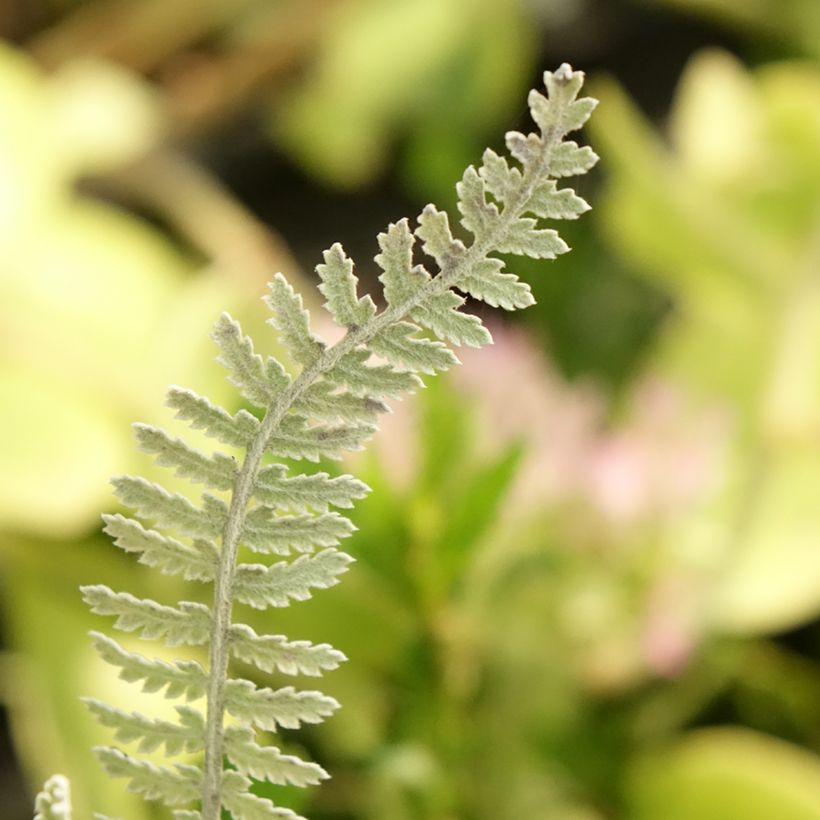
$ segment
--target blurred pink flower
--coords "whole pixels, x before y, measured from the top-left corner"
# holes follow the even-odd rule
[[[635,520],[680,514],[714,492],[720,484],[728,425],[724,414],[715,410],[696,410],[688,406],[685,397],[671,386],[650,379],[636,388],[630,413],[619,428],[599,434],[589,452],[585,468],[584,492],[589,501],[613,521],[626,523]]]
[[[528,454],[521,472],[517,496],[528,503],[552,504],[581,498],[613,522],[624,524],[651,517],[679,513],[713,491],[719,482],[727,424],[722,412],[692,409],[674,387],[650,380],[636,387],[631,409],[619,424],[606,427],[604,398],[589,384],[569,384],[551,369],[545,357],[522,330],[501,326],[493,327],[494,347],[460,352],[464,366],[453,371],[453,382],[477,400],[483,431],[483,445],[493,449],[522,437],[528,443]]]
[[[643,629],[642,651],[646,665],[653,674],[666,678],[674,678],[684,670],[697,644],[698,637],[698,614],[699,588],[694,579],[678,574],[658,579],[649,594],[646,618]]]

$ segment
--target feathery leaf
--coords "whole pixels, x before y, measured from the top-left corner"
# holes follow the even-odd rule
[[[368,295],[359,299],[357,295],[357,278],[353,272],[353,262],[347,257],[340,243],[336,243],[323,253],[325,262],[317,266],[316,270],[321,280],[319,289],[326,299],[325,305],[333,318],[341,327],[358,327],[363,325],[376,313],[376,306]]]
[[[267,443],[267,449],[275,456],[318,461],[320,457],[338,458],[344,450],[354,451],[363,449],[364,442],[371,437],[376,428],[368,424],[331,426],[325,425],[307,426],[307,420],[302,416],[292,415],[283,420],[279,430],[271,436]]]
[[[124,743],[138,741],[137,751],[149,753],[164,745],[166,750],[166,755],[177,755],[183,752],[194,752],[204,748],[204,716],[198,711],[186,706],[175,706],[180,718],[179,725],[161,720],[153,720],[135,712],[129,713],[92,698],[82,698],[82,700],[101,725],[115,730],[114,735],[116,739]]]
[[[245,410],[240,410],[233,416],[222,408],[212,404],[210,400],[197,394],[191,390],[178,387],[170,387],[168,394],[166,404],[176,411],[176,418],[190,422],[191,427],[204,431],[207,436],[215,438],[226,445],[241,448],[247,447],[258,431],[259,423],[257,419]]]
[[[178,438],[172,438],[163,430],[143,424],[134,424],[140,450],[156,456],[157,464],[174,469],[177,475],[219,490],[228,490],[232,488],[237,472],[236,461],[232,458],[220,453],[208,456],[190,447]]]
[[[327,511],[330,506],[342,508],[352,508],[354,500],[362,499],[369,491],[368,486],[352,476],[344,475],[333,478],[323,472],[307,475],[299,475],[288,477],[286,468],[282,465],[274,464],[262,468],[257,475],[253,490],[254,497],[264,504],[279,509],[288,509],[300,512],[311,510],[322,513]]]
[[[283,754],[277,747],[262,747],[254,741],[252,729],[242,726],[231,726],[226,731],[226,754],[230,760],[240,773],[279,785],[292,785],[303,787],[316,784],[329,777],[325,770],[315,763],[303,761],[296,756]]]
[[[289,685],[276,690],[268,688],[260,688],[251,682],[243,679],[233,679],[228,681],[225,687],[226,708],[228,712],[237,718],[264,730],[276,731],[278,727],[296,729],[303,723],[318,723],[339,708],[339,703],[334,699],[316,691],[298,691]]]
[[[396,322],[374,336],[370,342],[370,348],[378,355],[383,357],[394,366],[406,367],[415,371],[433,374],[438,371],[444,371],[453,365],[458,364],[458,360],[451,350],[441,342],[429,340],[415,335],[419,330],[418,326],[410,322]]]
[[[468,247],[452,234],[449,215],[428,204],[412,232],[405,218],[379,233],[377,262],[387,306],[379,315],[370,296],[359,297],[354,265],[338,243],[329,248],[317,269],[328,312],[348,332],[330,349],[314,335],[301,297],[279,273],[265,298],[273,314],[270,321],[300,373],[293,381],[279,360],[259,356],[237,322],[224,313],[212,331],[230,380],[247,400],[266,411],[261,421],[243,409],[233,414],[190,390],[171,388],[167,401],[180,418],[226,445],[243,451],[242,464],[223,454],[205,455],[161,430],[139,424],[136,429],[140,447],[181,476],[231,494],[229,503],[203,492],[199,505],[140,478],[121,477],[114,481],[119,497],[157,530],[122,515],[105,516],[106,529],[118,546],[159,571],[215,584],[215,610],[189,601],[170,607],[98,585],[82,587],[85,599],[96,613],[114,616],[118,628],[172,644],[209,644],[210,673],[194,662],[149,660],[96,633],[95,648],[124,678],[170,697],[209,697],[205,716],[188,707],[178,707],[178,721],[156,720],[89,700],[90,710],[123,741],[148,751],[163,747],[169,755],[205,749],[203,771],[191,766],[159,767],[107,747],[98,751],[108,773],[129,778],[131,790],[172,805],[199,801],[202,810],[178,808],[175,820],[217,820],[224,808],[237,820],[301,820],[292,812],[251,793],[251,776],[277,784],[310,785],[327,776],[322,768],[256,742],[253,726],[269,731],[322,720],[339,706],[320,692],[258,687],[247,680],[228,680],[225,672],[230,656],[264,671],[318,676],[346,659],[330,645],[288,640],[284,635],[258,635],[248,626],[232,622],[232,603],[242,603],[260,609],[286,606],[336,584],[353,559],[334,547],[355,528],[331,507],[348,508],[369,489],[351,476],[289,475],[283,464],[262,465],[263,454],[316,461],[360,448],[372,434],[386,398],[399,398],[423,385],[419,373],[434,374],[458,362],[447,344],[479,346],[492,342],[479,317],[461,311],[466,295],[511,311],[533,303],[530,287],[504,268],[500,252],[549,259],[569,250],[561,238],[538,220],[578,218],[589,206],[569,188],[558,189],[555,179],[586,172],[598,159],[591,149],[563,139],[586,121],[596,102],[578,96],[584,77],[565,64],[543,76],[548,95],[533,91],[528,101],[540,134],[507,133],[506,142],[513,159],[485,150],[480,167],[468,167],[456,188],[462,224],[475,238]],[[270,565],[237,563],[237,552],[244,545],[258,552],[299,556]],[[423,253],[438,265],[433,274],[413,259]],[[226,711],[240,721],[226,726]]]
[[[464,303],[464,299],[449,289],[448,291],[430,298],[426,303],[413,309],[411,315],[417,321],[432,330],[435,335],[442,337],[456,345],[467,345],[473,347],[479,347],[492,343],[492,338],[477,316],[460,312],[456,309]]]
[[[432,205],[426,205],[418,219],[418,226],[415,232],[416,236],[422,240],[422,246],[425,253],[436,259],[439,266],[443,268],[451,264],[456,259],[464,255],[466,249],[463,243],[453,237],[449,225],[448,213],[440,211]]]
[[[379,277],[383,285],[386,301],[392,306],[401,304],[416,294],[430,279],[429,273],[421,266],[413,266],[413,249],[416,238],[410,230],[408,221],[405,217],[397,223],[391,223],[386,231],[378,235],[378,243],[382,253],[376,255],[375,260],[383,272]]]
[[[69,781],[62,775],[53,775],[45,783],[40,793],[35,798],[35,815],[34,820],[71,820],[71,806]]]
[[[270,507],[258,507],[247,514],[242,533],[241,540],[255,552],[288,555],[294,550],[301,552],[313,552],[316,547],[327,547],[336,546],[341,539],[350,536],[355,528],[348,519],[335,512],[321,514],[275,515]]]
[[[326,380],[334,384],[347,387],[349,391],[356,395],[395,398],[399,398],[424,384],[415,374],[397,370],[387,365],[371,365],[367,363],[371,353],[365,349],[355,349],[346,354],[338,361],[335,369],[324,376]]]
[[[170,663],[160,660],[149,659],[137,653],[128,652],[114,640],[98,632],[90,632],[94,647],[103,660],[120,669],[119,677],[128,682],[142,682],[142,690],[146,692],[158,692],[165,689],[165,697],[172,698],[183,697],[187,700],[196,700],[204,695],[207,681],[206,674],[200,665],[194,661],[177,661]]]
[[[258,797],[250,792],[251,781],[243,775],[235,771],[226,771],[223,777],[222,807],[229,811],[234,820],[305,820],[290,809],[277,807],[268,799]]]
[[[119,476],[111,480],[116,494],[125,505],[135,510],[137,514],[163,528],[176,528],[183,534],[195,537],[211,538],[218,537],[221,532],[227,512],[222,503],[213,498],[209,510],[196,508],[187,498],[178,494],[170,493],[159,485],[139,477]]]
[[[320,676],[323,671],[333,670],[346,660],[345,655],[328,644],[312,644],[307,641],[289,641],[286,637],[279,635],[257,635],[251,627],[243,624],[233,624],[230,633],[232,654],[238,659],[255,666],[262,671],[270,673],[275,669],[284,674],[291,675],[303,674],[310,676]]]
[[[291,600],[307,600],[312,596],[311,589],[331,587],[338,583],[338,576],[347,570],[353,560],[349,555],[330,547],[314,555],[302,555],[291,562],[278,562],[270,566],[255,564],[239,564],[234,579],[233,594],[236,600],[258,609],[287,606]]]
[[[221,351],[218,361],[230,371],[229,381],[236,386],[247,400],[258,407],[265,408],[271,404],[276,394],[287,386],[287,381],[276,383],[271,380],[271,370],[266,368],[261,356],[254,352],[252,341],[242,333],[239,323],[231,318],[229,314],[222,313],[211,334]]]
[[[321,380],[316,382],[306,389],[293,406],[294,413],[311,417],[319,421],[331,421],[340,420],[344,422],[374,424],[379,414],[389,412],[389,407],[379,399],[369,396],[346,392],[337,392],[337,385]]]
[[[555,230],[549,229],[536,229],[536,220],[528,217],[522,217],[514,222],[504,240],[499,243],[498,251],[506,253],[529,256],[533,258],[551,259],[570,250],[568,245],[564,242]]]
[[[172,646],[184,644],[199,645],[207,643],[210,625],[210,614],[208,608],[202,604],[190,602],[181,602],[178,608],[164,606],[147,599],[139,599],[125,592],[115,593],[105,585],[88,585],[80,588],[84,599],[95,614],[116,616],[115,627],[126,632],[139,631],[142,639],[163,639],[167,645]]]
[[[128,790],[143,795],[148,800],[159,800],[168,805],[176,805],[190,802],[197,799],[201,780],[201,771],[192,765],[176,764],[174,768],[158,766],[146,761],[136,759],[115,748],[101,746],[94,749],[106,772],[113,778],[125,777],[129,779]]]
[[[181,574],[186,580],[211,581],[215,575],[218,557],[217,548],[210,542],[198,540],[192,548],[153,530],[147,530],[137,521],[118,514],[102,516],[105,523],[104,531],[113,537],[115,545],[128,552],[139,553],[139,562],[157,568],[164,574]]]
[[[523,309],[535,303],[529,284],[520,280],[515,274],[503,273],[504,263],[499,259],[488,257],[474,267],[472,272],[457,282],[457,287],[474,298],[481,300],[494,307],[500,307],[507,310]]]
[[[268,320],[279,332],[281,339],[294,361],[308,367],[325,348],[325,344],[311,333],[308,312],[304,309],[302,297],[298,294],[281,274],[277,274],[269,285],[270,293],[265,297],[265,301],[273,313],[273,317]]]

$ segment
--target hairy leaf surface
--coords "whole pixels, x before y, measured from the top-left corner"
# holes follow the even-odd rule
[[[545,94],[533,90],[528,103],[540,133],[507,133],[508,157],[487,149],[477,167],[468,166],[457,186],[461,229],[448,213],[428,204],[414,223],[403,218],[377,236],[382,299],[360,296],[353,262],[338,243],[329,247],[317,269],[326,308],[345,334],[330,348],[314,333],[304,300],[282,274],[275,275],[265,298],[284,356],[263,358],[235,319],[223,312],[211,334],[240,398],[259,409],[252,414],[235,403],[223,407],[185,387],[171,387],[166,401],[177,417],[238,455],[201,451],[155,427],[136,424],[137,445],[178,476],[224,494],[197,493],[198,502],[139,477],[114,478],[117,495],[137,516],[105,515],[104,524],[115,545],[151,568],[195,582],[213,585],[212,606],[186,600],[170,606],[98,585],[82,586],[83,597],[95,613],[113,617],[118,629],[168,644],[207,647],[208,661],[147,659],[99,633],[91,634],[97,652],[127,681],[170,698],[207,699],[204,711],[179,704],[175,721],[146,715],[90,698],[87,707],[123,743],[135,743],[138,753],[164,749],[169,756],[204,752],[201,765],[158,766],[108,746],[96,750],[108,774],[128,780],[128,789],[173,807],[175,820],[220,820],[224,810],[235,820],[301,820],[295,813],[253,793],[253,778],[279,785],[308,786],[328,777],[323,768],[260,742],[255,730],[274,731],[322,721],[340,706],[319,691],[266,687],[232,675],[230,660],[250,665],[263,674],[318,676],[342,663],[346,656],[329,645],[262,634],[232,619],[237,603],[255,608],[284,607],[336,584],[354,559],[335,547],[356,528],[335,509],[348,509],[370,489],[355,477],[286,467],[280,459],[319,461],[363,448],[389,404],[424,386],[421,376],[439,373],[459,362],[450,345],[479,347],[492,342],[490,334],[464,297],[511,311],[532,305],[532,291],[497,256],[506,253],[550,260],[570,249],[545,219],[578,219],[590,206],[569,188],[558,189],[557,180],[586,172],[598,160],[593,150],[564,137],[584,125],[596,101],[578,97],[584,76],[565,65],[544,75]],[[58,783],[37,796],[38,820],[62,820]],[[242,563],[239,553],[249,547],[269,563]]]
[[[345,553],[330,548],[311,556],[303,555],[291,562],[278,562],[270,566],[259,564],[241,564],[237,567],[234,581],[233,594],[237,601],[258,609],[288,606],[291,600],[303,601],[312,597],[312,590],[328,588],[338,583],[338,576],[347,570],[353,559]]]

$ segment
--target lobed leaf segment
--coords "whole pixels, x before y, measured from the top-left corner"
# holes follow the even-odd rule
[[[369,296],[360,296],[353,263],[338,243],[330,247],[317,269],[327,310],[347,333],[329,348],[313,332],[301,298],[282,275],[275,276],[265,300],[292,366],[259,355],[236,321],[223,313],[212,334],[230,379],[247,402],[260,409],[261,420],[243,409],[233,414],[190,390],[172,386],[167,399],[177,416],[223,445],[244,451],[242,464],[222,452],[204,453],[154,427],[135,425],[139,446],[177,474],[206,488],[198,504],[138,477],[119,477],[112,482],[119,497],[137,516],[105,515],[105,529],[116,545],[162,573],[213,586],[212,606],[189,602],[162,604],[95,584],[82,589],[92,611],[115,618],[115,628],[169,644],[208,647],[207,669],[195,662],[151,660],[96,632],[93,644],[104,660],[119,668],[121,677],[170,698],[193,701],[206,695],[206,712],[180,703],[175,721],[157,720],[86,698],[89,709],[121,744],[136,744],[136,753],[162,749],[171,757],[184,753],[201,762],[159,766],[113,746],[96,749],[109,775],[127,779],[129,789],[174,808],[176,820],[218,820],[224,808],[237,820],[297,817],[294,813],[250,792],[253,779],[307,787],[328,777],[321,767],[259,742],[258,731],[277,731],[324,720],[339,704],[319,691],[264,687],[229,675],[229,660],[234,657],[264,673],[317,676],[346,659],[332,646],[261,634],[234,620],[234,606],[283,607],[336,584],[353,559],[338,547],[356,528],[338,511],[348,509],[369,490],[351,475],[292,474],[277,459],[316,460],[363,448],[390,400],[422,387],[421,375],[442,372],[458,362],[449,346],[490,344],[491,336],[478,317],[462,311],[467,296],[511,311],[533,304],[531,291],[495,253],[551,259],[570,250],[554,229],[542,227],[540,219],[576,219],[590,207],[569,188],[559,188],[556,179],[586,173],[598,159],[591,150],[565,138],[585,123],[596,101],[578,97],[584,76],[565,65],[544,75],[547,95],[532,91],[528,103],[540,133],[507,133],[506,141],[512,160],[487,149],[479,168],[468,167],[457,187],[462,225],[472,237],[466,242],[452,234],[447,214],[428,204],[413,229],[405,218],[378,235],[380,276],[386,305],[381,311]],[[37,803],[42,820],[66,820],[68,809],[61,809],[60,782],[54,781]],[[237,561],[240,545],[260,557],[252,563]]]
[[[35,799],[35,815],[34,820],[71,820],[72,814],[69,783],[65,776],[57,774],[47,780],[42,789]]]

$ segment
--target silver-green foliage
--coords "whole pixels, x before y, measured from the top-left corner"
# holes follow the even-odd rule
[[[286,606],[336,584],[353,559],[338,546],[355,528],[338,510],[351,507],[369,488],[350,476],[330,477],[327,473],[291,474],[276,458],[316,460],[361,448],[373,433],[385,399],[399,397],[422,385],[420,374],[435,374],[458,362],[448,344],[480,346],[492,341],[478,317],[461,311],[466,295],[512,311],[533,304],[531,290],[493,254],[504,253],[550,259],[569,250],[555,230],[539,226],[539,219],[575,219],[589,208],[570,188],[559,189],[554,179],[585,173],[597,161],[594,152],[565,138],[584,124],[596,101],[578,97],[584,76],[565,65],[544,75],[548,96],[532,91],[528,100],[540,134],[507,133],[506,144],[515,162],[488,149],[479,168],[469,167],[457,187],[462,224],[473,238],[465,242],[452,234],[447,214],[427,205],[413,230],[406,219],[391,225],[377,238],[385,307],[358,293],[353,263],[338,244],[332,245],[317,268],[326,308],[346,334],[329,348],[312,332],[302,299],[281,275],[275,276],[266,300],[296,376],[277,360],[260,356],[235,320],[223,313],[212,334],[231,381],[247,402],[260,409],[260,419],[245,410],[232,414],[189,390],[172,387],[167,400],[179,417],[222,444],[245,451],[241,465],[220,452],[202,453],[159,429],[137,424],[138,444],[164,466],[206,488],[198,504],[140,478],[115,478],[116,493],[138,516],[105,515],[105,528],[119,547],[162,572],[213,586],[213,605],[188,602],[165,605],[96,585],[83,588],[85,599],[97,614],[114,616],[116,628],[169,644],[208,647],[208,671],[196,662],[151,660],[96,632],[93,643],[103,659],[119,668],[121,677],[170,698],[193,701],[206,695],[206,711],[178,704],[176,721],[157,720],[86,699],[90,711],[124,744],[136,744],[136,752],[163,749],[170,756],[187,753],[186,761],[162,767],[114,747],[98,748],[99,759],[111,776],[127,778],[129,789],[174,807],[176,818],[217,820],[224,808],[237,820],[296,817],[293,813],[251,793],[252,779],[305,786],[328,777],[321,767],[260,744],[257,733],[319,722],[339,708],[337,701],[316,691],[265,687],[228,675],[231,657],[256,666],[263,673],[319,675],[346,659],[331,646],[258,633],[233,619],[235,603],[261,609]],[[45,797],[37,804],[43,818],[64,818],[55,801]],[[259,556],[259,562],[237,562],[240,545]]]
[[[61,775],[54,775],[47,780],[42,790],[35,799],[35,820],[71,820],[72,813],[68,779]]]

